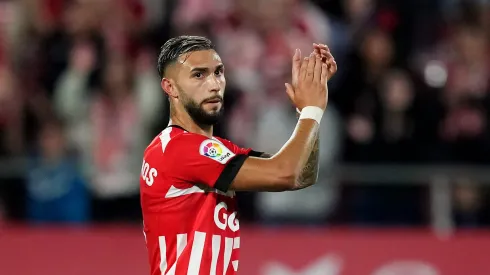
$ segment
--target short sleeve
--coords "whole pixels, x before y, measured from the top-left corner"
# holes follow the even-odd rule
[[[263,152],[256,151],[250,148],[242,148],[238,146],[230,141],[226,139],[218,138],[221,142],[230,148],[237,154],[243,154],[248,156],[257,157],[261,157],[263,153]]]
[[[189,134],[185,133],[174,138],[170,141],[165,151],[166,158],[170,158],[168,162],[171,166],[169,170],[172,176],[179,180],[195,184],[203,184],[221,191],[226,192],[243,164],[248,157],[248,155],[230,148],[221,141],[194,134]]]

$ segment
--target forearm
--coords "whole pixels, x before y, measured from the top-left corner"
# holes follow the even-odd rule
[[[280,167],[283,172],[292,174],[294,181],[293,185],[291,187],[292,190],[301,189],[314,184],[318,170],[318,133],[319,127],[318,123],[313,120],[300,120],[293,134],[286,144],[282,147],[280,151],[271,157]]]
[[[306,163],[299,174],[296,181],[295,186],[292,190],[297,190],[305,188],[315,184],[318,178],[319,166],[319,134],[317,131],[315,140],[312,146],[311,152]],[[272,158],[274,155],[267,153],[263,153],[259,156],[262,158]],[[297,115],[299,119],[299,112]]]
[[[296,182],[295,187],[293,190],[297,190],[305,188],[315,184],[318,178],[319,166],[319,132],[316,135],[315,141],[312,147],[310,155],[306,163],[302,169]]]

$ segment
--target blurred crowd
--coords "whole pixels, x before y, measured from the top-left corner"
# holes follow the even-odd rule
[[[212,38],[226,66],[227,88],[225,100],[226,117],[216,126],[216,135],[227,138],[242,146],[274,154],[289,137],[296,122],[295,112],[285,94],[284,83],[290,81],[292,52],[298,47],[305,54],[311,51],[313,42],[328,44],[339,65],[339,71],[329,85],[329,104],[321,126],[321,170],[318,184],[301,192],[240,194],[241,220],[272,224],[289,223],[379,225],[424,225],[429,222],[428,187],[424,185],[364,185],[356,182],[346,185],[334,172],[339,163],[372,164],[490,164],[490,54],[490,5],[485,1],[431,0],[143,0],[1,0],[0,5],[0,163],[0,171],[19,158],[25,171],[0,178],[0,219],[40,222],[140,221],[138,180],[144,146],[168,124],[168,104],[160,87],[155,63],[159,48],[170,37],[181,34],[202,35]],[[460,226],[482,226],[490,223],[488,192],[469,176],[453,179],[453,217]]]

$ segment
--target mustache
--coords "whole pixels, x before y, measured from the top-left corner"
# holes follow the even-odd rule
[[[219,95],[215,95],[215,96],[210,97],[202,101],[202,103],[205,103],[213,101],[217,101],[217,100],[221,102],[223,102],[223,97]]]

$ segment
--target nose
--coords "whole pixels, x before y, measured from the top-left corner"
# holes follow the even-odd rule
[[[219,92],[221,89],[221,82],[213,73],[208,79],[208,86],[210,91],[213,92]]]

